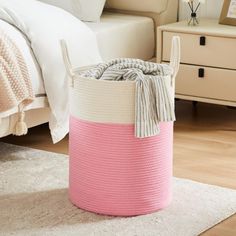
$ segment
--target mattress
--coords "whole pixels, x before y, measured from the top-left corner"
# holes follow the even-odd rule
[[[118,57],[122,57],[137,58],[145,60],[150,60],[154,56],[155,46],[155,36],[154,23],[152,19],[147,17],[127,15],[123,14],[104,13],[101,18],[100,22],[96,23],[90,22],[86,22],[87,26],[96,34],[101,55],[104,60],[108,60],[113,59]]]

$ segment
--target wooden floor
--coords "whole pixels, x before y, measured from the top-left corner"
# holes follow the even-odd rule
[[[194,108],[191,102],[178,101],[176,104],[177,120],[175,125],[174,146],[174,176],[190,179],[205,183],[236,189],[236,109],[231,109],[221,106],[200,103]],[[44,125],[30,130],[29,135],[22,137],[14,137],[10,136],[1,140],[5,142],[61,153],[68,153],[68,137],[56,145],[52,144],[48,130],[47,125]],[[203,236],[236,236],[236,214],[230,218],[204,233]]]

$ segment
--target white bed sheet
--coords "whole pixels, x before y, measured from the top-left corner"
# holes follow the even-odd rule
[[[85,24],[75,17],[62,9],[34,0],[26,0],[22,1],[16,0],[0,0],[0,18],[20,29],[28,38],[33,51],[42,71],[44,84],[51,110],[49,124],[51,135],[54,143],[58,142],[65,137],[69,130],[69,90],[68,75],[62,55],[60,44],[60,40],[64,39],[68,47],[72,64],[76,67],[81,67],[99,63],[102,61],[99,52],[95,35]]]

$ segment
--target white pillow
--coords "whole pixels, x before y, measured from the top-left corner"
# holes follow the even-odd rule
[[[39,0],[42,2],[59,7],[71,13],[78,18],[83,21],[88,21],[95,22],[99,21],[102,14],[102,13],[106,0]]]

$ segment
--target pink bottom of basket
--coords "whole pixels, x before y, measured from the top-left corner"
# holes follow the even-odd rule
[[[134,137],[134,125],[104,124],[82,121],[71,117],[70,122],[70,174],[69,193],[72,203],[81,208],[90,211],[102,214],[122,216],[140,215],[150,213],[166,207],[171,202],[172,168],[173,128],[173,122],[161,123],[160,125],[161,131],[160,135],[144,139],[139,139]]]

